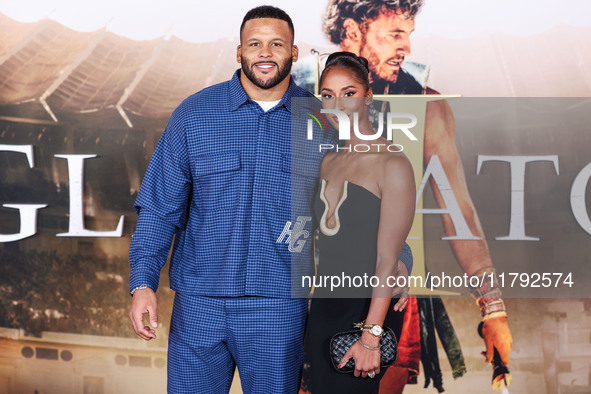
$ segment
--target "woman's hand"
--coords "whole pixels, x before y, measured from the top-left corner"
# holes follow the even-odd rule
[[[342,368],[352,357],[355,362],[355,367],[354,376],[366,378],[370,372],[376,373],[372,377],[380,373],[380,365],[381,355],[380,350],[371,350],[364,347],[361,342],[373,348],[379,345],[380,338],[374,336],[368,332],[363,331],[360,340],[356,342],[350,347],[342,358],[339,363],[338,368]]]

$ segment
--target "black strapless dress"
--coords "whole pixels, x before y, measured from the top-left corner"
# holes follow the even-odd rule
[[[315,394],[346,393],[358,394],[367,393],[378,393],[380,380],[386,370],[384,369],[374,378],[358,378],[351,374],[337,372],[332,365],[329,354],[329,345],[331,337],[337,333],[354,330],[353,324],[365,320],[370,306],[371,298],[371,287],[354,287],[354,280],[350,288],[331,289],[329,280],[328,286],[321,286],[320,279],[327,276],[370,277],[374,275],[377,256],[377,240],[381,202],[380,198],[361,186],[348,182],[343,185],[343,196],[335,209],[336,227],[329,230],[325,225],[328,204],[324,196],[325,181],[315,197],[314,206],[316,215],[320,222],[320,231],[316,244],[318,252],[318,263],[316,285],[311,303],[304,344],[304,365],[301,391]],[[402,328],[404,312],[396,312],[392,309],[396,301],[393,298],[383,325],[392,329],[399,339]]]

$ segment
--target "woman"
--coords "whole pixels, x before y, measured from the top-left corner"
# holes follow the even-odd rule
[[[323,108],[343,111],[348,116],[352,135],[338,151],[326,154],[321,164],[319,189],[314,204],[316,216],[319,220],[319,234],[316,242],[319,259],[317,277],[346,276],[352,277],[375,276],[380,281],[359,287],[347,286],[336,289],[316,286],[311,304],[305,343],[304,373],[302,391],[315,394],[336,393],[377,393],[380,380],[386,369],[380,369],[379,334],[383,327],[390,327],[399,338],[403,319],[403,311],[408,297],[402,297],[391,307],[392,288],[384,285],[388,277],[408,274],[404,264],[397,262],[414,217],[415,197],[415,186],[412,168],[405,154],[385,149],[391,143],[382,137],[366,140],[376,133],[369,120],[369,105],[372,99],[372,92],[369,83],[367,60],[348,52],[338,52],[329,56],[320,80]],[[342,367],[352,358],[355,362],[355,372],[351,374],[338,372],[333,366],[329,354],[330,339],[336,333],[355,330],[353,324],[361,322],[365,327],[359,340],[351,346],[340,361],[338,368]],[[337,129],[339,121],[337,114],[328,114],[327,118]]]

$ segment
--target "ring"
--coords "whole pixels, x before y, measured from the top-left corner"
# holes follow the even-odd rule
[[[406,290],[404,290],[400,293],[403,294],[409,295],[409,292]]]
[[[374,371],[373,371],[371,373],[370,371],[367,375],[371,378],[374,378],[376,375]]]

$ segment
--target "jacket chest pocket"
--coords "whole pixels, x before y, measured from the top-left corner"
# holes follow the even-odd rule
[[[194,165],[194,174],[196,177],[200,177],[238,170],[241,168],[240,151],[233,151],[219,154],[206,154],[197,156]]]
[[[200,199],[200,206],[206,209],[222,209],[227,210],[238,203],[240,194],[242,166],[240,152],[238,151],[230,151],[230,152],[206,154],[196,156],[193,167],[194,181],[194,198]]]

